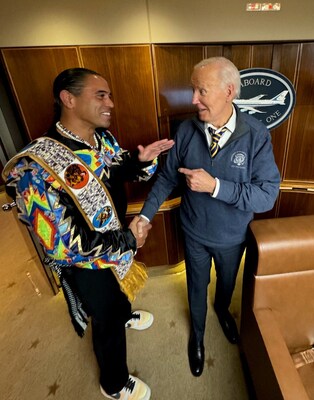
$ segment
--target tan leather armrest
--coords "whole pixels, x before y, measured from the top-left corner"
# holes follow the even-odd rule
[[[275,374],[282,393],[285,400],[309,400],[309,398],[298,373],[295,367],[292,359],[274,316],[273,312],[269,309],[255,309],[254,311],[257,322]]]
[[[257,275],[268,275],[302,271],[314,270],[313,256],[314,244],[314,215],[301,216],[258,220],[250,222],[250,230],[255,239],[258,256]]]

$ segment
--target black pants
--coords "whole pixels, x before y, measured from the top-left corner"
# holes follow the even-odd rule
[[[185,239],[185,258],[187,281],[188,296],[191,321],[191,328],[199,341],[204,337],[207,309],[207,300],[208,286],[210,282],[210,275],[212,259],[214,259],[217,278],[216,284],[215,301],[215,306],[222,312],[228,310],[230,305],[242,256],[245,248],[245,243],[230,247],[218,248],[207,247],[188,236]]]
[[[110,269],[96,270],[81,269],[73,267],[73,281],[78,295],[86,311],[91,316],[93,346],[99,367],[100,371],[100,383],[103,388],[109,395],[120,391],[126,383],[129,375],[128,371],[127,360],[125,323],[131,318],[131,305],[127,298],[121,291],[117,281]]]

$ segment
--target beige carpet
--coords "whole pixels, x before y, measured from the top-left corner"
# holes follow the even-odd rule
[[[54,296],[43,271],[31,242],[14,217],[13,213],[0,211],[0,258],[1,264],[0,299],[0,322],[2,328],[0,332],[0,358],[1,362],[0,385],[0,398],[6,400],[99,400],[103,398],[99,391],[97,375],[97,367],[92,350],[90,327],[84,339],[80,339],[73,330],[62,293]],[[150,310],[156,316],[153,326],[145,332],[127,330],[129,371],[149,384],[152,390],[151,400],[245,400],[249,398],[239,353],[239,346],[232,345],[225,339],[211,305],[214,293],[214,284],[210,288],[209,305],[205,343],[206,359],[204,372],[201,377],[195,379],[190,373],[186,351],[189,331],[185,276],[184,272],[174,275],[152,276],[132,307]],[[242,272],[239,275],[231,311],[239,324]],[[0,207],[6,200],[5,195],[0,193]]]

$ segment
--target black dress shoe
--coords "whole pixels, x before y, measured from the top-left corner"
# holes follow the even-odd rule
[[[194,334],[191,334],[189,341],[188,348],[188,352],[190,368],[193,375],[197,377],[201,375],[203,371],[204,363],[204,349],[203,340],[199,341],[195,338]]]
[[[226,311],[221,311],[215,308],[216,313],[221,326],[224,333],[226,337],[230,343],[234,344],[238,343],[239,339],[239,336],[237,328],[235,321],[228,310]]]

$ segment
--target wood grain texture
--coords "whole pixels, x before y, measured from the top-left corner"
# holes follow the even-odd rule
[[[77,67],[81,66],[77,50],[75,47],[55,47],[53,48],[21,48],[3,49],[1,51],[11,87],[20,113],[22,122],[29,140],[37,138],[47,131],[51,124],[53,119],[53,102],[52,85],[55,78],[60,72],[67,68]]]

